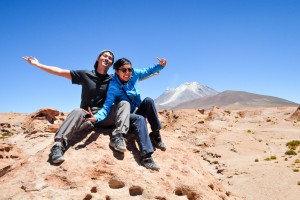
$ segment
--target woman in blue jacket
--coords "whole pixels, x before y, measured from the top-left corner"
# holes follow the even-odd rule
[[[151,156],[154,151],[153,146],[164,151],[166,150],[166,146],[162,141],[161,136],[159,131],[162,127],[158,117],[154,101],[148,97],[141,101],[140,92],[138,88],[138,81],[148,77],[162,70],[166,66],[167,60],[158,58],[159,63],[147,68],[139,69],[133,69],[130,61],[126,58],[122,58],[117,60],[114,65],[115,73],[108,87],[107,97],[102,109],[101,109],[93,116],[97,119],[96,123],[102,121],[108,114],[113,104],[125,100],[130,103],[131,111],[130,119],[131,129],[133,131],[138,135],[140,141],[139,144],[141,152],[141,162],[146,168],[158,170],[159,166],[154,161]],[[111,138],[110,146],[118,151],[118,144],[123,145],[124,143],[124,134],[118,134]],[[150,125],[152,131],[149,136],[146,122],[146,118]]]

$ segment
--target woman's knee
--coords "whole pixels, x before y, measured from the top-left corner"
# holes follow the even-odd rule
[[[144,117],[141,115],[136,114],[132,114],[131,117],[132,120],[133,118],[134,124],[137,124],[142,125],[146,124],[146,120],[145,117]]]
[[[154,104],[154,100],[152,98],[148,97],[147,96],[144,100],[145,103],[148,104]]]

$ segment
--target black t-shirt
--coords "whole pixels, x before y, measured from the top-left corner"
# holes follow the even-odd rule
[[[82,85],[81,101],[80,108],[86,109],[87,111],[89,106],[92,109],[93,113],[98,109],[103,107],[104,102],[106,98],[106,95],[109,83],[111,79],[111,76],[107,74],[105,75],[100,74],[97,72],[93,70],[94,71],[84,70],[72,70],[71,72],[72,82],[73,84],[77,84]]]

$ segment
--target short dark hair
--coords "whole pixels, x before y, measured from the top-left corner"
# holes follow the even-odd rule
[[[107,52],[111,54],[112,58],[112,63],[114,63],[114,55],[112,51],[108,50],[104,50],[100,52],[99,56],[98,56],[96,61],[94,65],[94,68],[97,72],[98,64],[98,58],[103,55],[103,54]]]
[[[113,69],[117,70],[122,66],[126,64],[128,64],[132,65],[130,60],[129,60],[125,58],[120,58],[122,59],[118,59],[115,63],[114,62]]]

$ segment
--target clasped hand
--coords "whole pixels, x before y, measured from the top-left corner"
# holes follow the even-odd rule
[[[86,114],[85,120],[92,121],[90,122],[95,123],[97,120],[94,116],[90,108],[91,107],[88,107],[88,111],[84,110],[85,111],[87,115]]]

